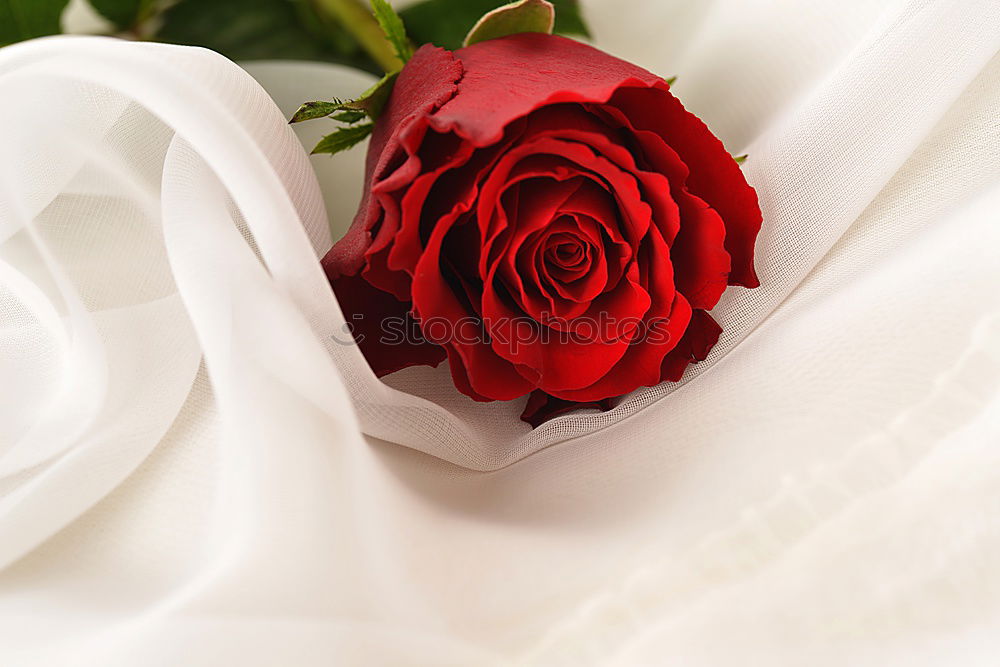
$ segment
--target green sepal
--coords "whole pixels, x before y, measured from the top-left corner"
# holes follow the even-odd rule
[[[748,157],[747,153],[739,156],[734,156],[734,159],[737,164],[740,165],[744,164]]]
[[[555,8],[548,0],[518,0],[518,1],[499,7],[487,13],[474,25],[465,38],[462,46],[468,46],[472,44],[513,34],[529,32],[552,34],[555,20]]]
[[[486,13],[505,3],[501,0],[423,0],[404,7],[400,12],[412,41],[417,44],[430,43],[449,50],[459,49],[470,28]],[[590,37],[578,0],[550,0],[556,9],[554,34]]]

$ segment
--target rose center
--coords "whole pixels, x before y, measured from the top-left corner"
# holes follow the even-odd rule
[[[556,234],[548,240],[544,253],[545,260],[551,267],[566,270],[585,269],[590,257],[590,246],[578,238],[568,234]]]

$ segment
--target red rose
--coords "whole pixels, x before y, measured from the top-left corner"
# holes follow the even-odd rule
[[[415,364],[436,364],[447,356],[456,387],[476,400],[508,400],[534,391],[525,419],[625,394],[639,387],[679,378],[688,363],[704,359],[722,331],[708,313],[728,285],[757,286],[752,250],[762,220],[755,193],[722,143],[673,97],[664,79],[581,43],[556,36],[526,33],[478,43],[453,53],[426,44],[402,70],[369,145],[365,194],[352,227],[324,258],[324,266],[364,354],[379,376]],[[410,311],[420,326],[415,337],[386,336],[388,318],[400,320]]]

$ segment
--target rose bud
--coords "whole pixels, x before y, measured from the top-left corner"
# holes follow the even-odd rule
[[[481,42],[453,52],[427,45],[419,49],[400,74],[370,142],[363,199],[351,228],[323,259],[325,270],[366,358],[378,376],[417,364],[435,364],[447,357],[456,388],[476,400],[509,400],[534,392],[524,418],[531,422],[585,404],[609,408],[608,399],[668,380],[678,380],[689,363],[704,359],[722,331],[708,312],[728,285],[757,286],[752,250],[762,220],[756,196],[731,155],[699,119],[684,109],[660,77],[584,44],[558,36],[524,33]],[[422,336],[399,345],[382,331],[386,319],[409,314],[419,323]]]

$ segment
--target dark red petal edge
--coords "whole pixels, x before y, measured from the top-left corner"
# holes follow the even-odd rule
[[[678,381],[689,364],[696,363],[704,360],[717,342],[722,331],[722,327],[706,312],[702,310],[697,310],[692,313],[690,324],[676,347],[665,357],[661,366],[661,381]]]
[[[609,398],[598,401],[582,402],[566,401],[552,396],[540,390],[536,390],[530,394],[526,405],[521,415],[521,419],[529,424],[534,428],[555,417],[575,410],[590,408],[605,411],[612,410],[614,398]]]
[[[390,318],[401,323],[406,322],[410,304],[401,302],[392,295],[374,287],[360,276],[341,276],[330,279],[337,299],[354,338],[371,368],[378,377],[415,365],[436,366],[447,357],[444,348],[418,338],[408,337],[397,344],[388,344],[383,339],[385,322]],[[337,332],[345,338],[349,332]]]

